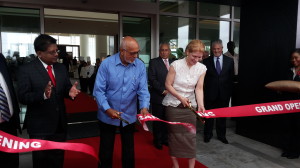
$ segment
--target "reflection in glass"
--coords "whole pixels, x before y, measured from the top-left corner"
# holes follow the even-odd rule
[[[37,37],[40,32],[40,23],[39,10],[33,9],[12,8],[4,7],[0,7],[0,21],[1,39],[2,51],[1,51],[6,58],[8,64],[9,70],[12,76],[13,80],[16,80],[16,73],[19,66],[25,63],[29,62],[35,58],[35,52],[33,44],[34,39]]]
[[[151,20],[150,18],[138,17],[123,17],[123,35],[126,36],[131,36],[135,38],[138,42],[140,47],[140,51],[139,58],[145,63],[146,67],[148,67],[150,59],[151,51]]]
[[[230,18],[230,6],[217,4],[209,3],[200,2],[199,8],[199,12],[200,16],[208,16],[222,18]]]
[[[240,19],[240,7],[234,7],[234,19]]]
[[[240,35],[240,22],[234,22],[234,26],[233,37],[233,41],[234,41],[236,46],[235,51],[238,55],[239,52],[239,41],[240,37],[239,39]]]
[[[9,72],[14,82],[14,87],[17,79],[16,75],[18,71],[19,66],[28,62],[36,58],[35,52],[33,44],[34,40],[40,33],[40,13],[39,9],[30,9],[16,8],[0,7],[0,22],[1,40],[0,44],[2,45],[2,51],[1,51],[6,58]],[[23,124],[25,116],[26,110],[26,106],[21,104],[20,105],[20,123]]]
[[[225,47],[229,40],[230,25],[228,21],[224,21],[206,20],[200,20],[199,23],[199,39],[203,41],[205,44],[207,52],[208,51],[210,51],[210,46],[212,42],[216,40],[221,39],[223,43],[223,47],[224,45]]]
[[[164,42],[168,42],[170,43],[171,51],[171,55],[174,57],[179,58],[183,57],[183,52],[185,48],[189,41],[196,38],[196,19],[190,18],[176,17],[164,16],[160,16],[160,43]]]
[[[176,1],[164,0],[160,0],[160,12],[167,12],[180,14],[189,15],[196,15],[196,1],[181,1],[183,0]]]
[[[144,2],[156,2],[156,0],[135,0],[133,1]]]

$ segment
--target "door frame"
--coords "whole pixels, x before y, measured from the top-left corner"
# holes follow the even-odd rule
[[[158,21],[157,16],[159,15],[144,15],[140,14],[126,13],[120,12],[119,15],[119,34],[118,43],[119,45],[121,41],[123,36],[123,22],[122,18],[125,17],[139,17],[150,18],[151,26],[151,50],[150,59],[155,58],[157,55],[156,51],[158,51],[159,41],[158,36],[159,38],[158,31],[159,33],[158,26]]]

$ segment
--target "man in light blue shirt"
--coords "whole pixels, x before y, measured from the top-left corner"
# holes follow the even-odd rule
[[[120,46],[120,52],[104,60],[98,70],[93,94],[96,98],[98,106],[98,117],[100,125],[100,147],[99,158],[101,162],[100,164],[100,168],[111,168],[112,166],[113,150],[114,146],[115,132],[116,128],[120,129],[122,145],[122,162],[123,168],[134,168],[134,135],[137,110],[137,101],[139,101],[139,105],[140,113],[144,115],[149,114],[148,110],[149,106],[150,96],[148,89],[146,70],[144,63],[141,60],[137,59],[139,52],[139,46],[137,42],[134,38],[127,36],[122,39]],[[128,124],[118,119],[121,117],[130,123]]]

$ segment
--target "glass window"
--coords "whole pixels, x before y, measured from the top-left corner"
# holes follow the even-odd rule
[[[163,42],[169,42],[170,44],[171,50],[171,54],[177,58],[181,58],[183,56],[183,52],[185,48],[189,41],[196,38],[196,19],[192,18],[175,17],[165,16],[160,16],[160,43]]]
[[[28,9],[16,8],[0,7],[0,23],[1,37],[2,51],[1,51],[6,58],[13,80],[16,80],[16,73],[19,66],[25,63],[30,61],[35,58],[35,52],[33,44],[34,40],[40,33],[40,11],[37,9]]]
[[[187,15],[196,15],[196,5],[197,7],[196,1],[186,1],[178,0],[180,1],[174,0],[160,0],[160,12],[167,12],[180,14]]]
[[[205,44],[207,52],[208,51],[210,51],[210,46],[212,42],[216,40],[221,39],[223,43],[223,46],[226,46],[229,40],[230,25],[228,21],[224,21],[208,20],[200,20],[199,23],[199,39],[203,41]]]
[[[234,7],[234,19],[240,19],[240,7]]]
[[[240,22],[234,22],[233,38],[233,40],[235,43],[236,49],[235,47],[235,51],[238,55],[239,51],[239,41],[240,37],[239,39],[240,35]]]
[[[230,18],[230,6],[217,4],[209,3],[200,2],[199,9],[199,15],[202,16],[207,16],[223,18]]]
[[[33,44],[34,40],[40,33],[40,13],[39,9],[28,9],[18,8],[0,7],[0,22],[1,40],[0,44],[2,45],[2,52],[6,59],[9,71],[14,82],[17,80],[16,75],[18,71],[19,66],[28,62],[36,58]],[[26,110],[26,106],[21,104],[20,105],[20,121],[22,125],[25,117]]]
[[[136,0],[134,1],[143,2],[156,2],[156,0]]]
[[[146,67],[148,67],[150,59],[151,53],[151,20],[150,18],[142,17],[123,17],[123,35],[126,36],[131,36],[135,38],[138,42],[140,47],[140,51],[139,58],[145,63]]]
[[[96,40],[95,35],[89,35],[88,42],[88,55],[90,58],[91,64],[94,65],[96,61]]]

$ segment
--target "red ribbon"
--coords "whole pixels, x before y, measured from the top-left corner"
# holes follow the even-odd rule
[[[157,121],[164,122],[169,124],[178,125],[182,125],[187,128],[190,132],[196,134],[196,129],[194,125],[189,123],[173,122],[165,121],[158,118],[152,115],[148,115],[144,116],[140,114],[137,115],[137,116],[144,129],[144,130],[149,131],[149,130],[145,122],[148,121]]]
[[[252,116],[271,115],[280,114],[291,113],[300,112],[300,100],[292,100],[288,101],[283,101],[267,103],[248,105],[231,107],[206,110],[205,112],[201,112],[197,111],[197,113],[200,117],[207,118],[231,117],[243,117]],[[158,121],[165,122],[169,124],[177,124],[182,125],[187,128],[190,132],[195,133],[196,133],[196,130],[194,125],[188,123],[174,122],[170,122],[162,120],[152,115],[147,115],[143,117],[140,113],[137,116],[140,122],[145,130],[148,131],[147,125],[144,123],[147,121]]]
[[[85,153],[92,156],[98,161],[98,156],[93,147],[90,146],[86,144],[80,143],[78,143],[56,142],[44,140],[34,139],[25,139],[8,134],[2,131],[0,131],[0,151],[10,153],[18,153],[35,151],[44,150],[56,149],[67,150]]]
[[[283,101],[266,103],[249,105],[231,107],[206,110],[204,113],[202,112],[197,111],[197,113],[200,117],[209,118],[230,117],[241,117],[252,116],[271,115],[280,114],[291,113],[300,112],[300,100],[292,100],[288,101]]]

